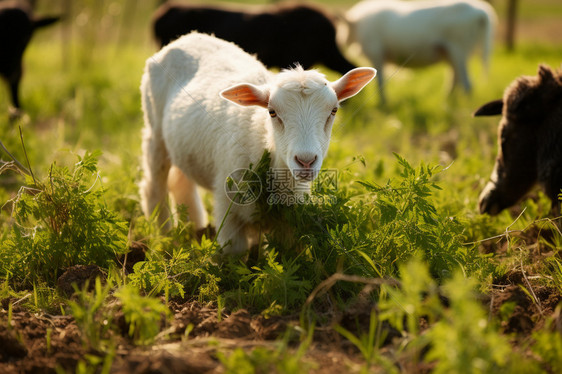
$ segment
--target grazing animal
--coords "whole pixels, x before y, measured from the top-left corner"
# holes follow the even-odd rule
[[[442,61],[447,61],[452,67],[454,74],[451,91],[460,83],[466,92],[471,92],[471,85],[467,71],[467,61],[471,53],[480,42],[482,46],[482,56],[484,64],[487,65],[492,46],[494,29],[497,17],[492,7],[483,1],[477,0],[430,0],[424,1],[373,0],[360,2],[346,12],[340,38],[351,44],[357,43],[364,54],[379,71],[378,79],[381,102],[385,102],[383,82],[383,63],[390,62],[408,67],[422,67]]]
[[[498,130],[498,141],[499,149],[495,165],[489,181],[479,197],[479,212],[494,215],[515,204],[537,183],[543,186],[547,195],[552,200],[552,210],[555,215],[560,215],[560,203],[557,197],[562,188],[562,71],[554,72],[548,66],[540,65],[537,76],[521,76],[506,88],[502,99],[493,101],[484,105],[475,112],[474,116],[502,115]]]
[[[298,62],[305,70],[319,63],[343,75],[355,67],[340,52],[336,43],[336,29],[329,17],[319,9],[303,5],[280,5],[252,11],[236,11],[231,9],[199,5],[166,4],[157,9],[153,18],[153,29],[156,40],[162,46],[191,31],[212,34],[219,38],[233,42],[250,54],[256,54],[258,59],[268,67],[288,68]]]
[[[306,71],[299,66],[276,74],[269,72],[261,62],[232,43],[205,34],[191,33],[169,44],[147,60],[141,84],[142,105],[145,123],[142,146],[144,175],[140,188],[143,212],[148,216],[159,207],[159,222],[169,229],[169,211],[165,203],[168,189],[176,203],[185,203],[190,218],[198,229],[207,226],[207,216],[197,191],[197,185],[212,191],[215,199],[214,216],[218,225],[223,223],[217,238],[225,253],[242,253],[248,248],[255,204],[233,204],[225,191],[225,183],[233,172],[257,164],[265,150],[271,152],[271,168],[287,170],[294,185],[310,190],[310,184],[319,171],[328,148],[334,116],[341,101],[356,95],[377,73],[373,68],[355,68],[335,82],[330,82],[319,72],[312,70]]]
[[[30,6],[27,3],[7,1],[8,2],[0,2],[0,74],[4,80],[8,83],[10,91],[12,104],[14,108],[14,114],[20,111],[21,107],[19,97],[19,87],[23,72],[22,63],[23,54],[35,30],[50,25],[59,20],[59,17],[49,17],[37,18],[33,17]]]

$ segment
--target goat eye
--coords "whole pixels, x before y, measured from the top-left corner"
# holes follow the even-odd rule
[[[269,113],[271,117],[272,118],[276,118],[277,116],[277,112],[276,114],[275,110],[270,109],[269,112]]]
[[[332,115],[335,115],[337,113],[338,109],[338,107],[334,107],[331,112]]]

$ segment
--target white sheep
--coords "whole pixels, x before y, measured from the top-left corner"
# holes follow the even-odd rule
[[[169,190],[175,202],[185,204],[190,218],[198,229],[207,226],[207,216],[196,187],[201,186],[214,192],[214,216],[217,227],[222,223],[217,239],[225,253],[243,253],[250,245],[254,204],[233,204],[225,190],[225,181],[234,172],[257,163],[266,149],[271,153],[271,168],[290,170],[290,176],[296,184],[310,187],[310,183],[320,169],[328,148],[334,116],[340,102],[358,93],[377,73],[373,68],[358,68],[350,71],[337,81],[330,82],[318,71],[306,71],[299,67],[273,74],[252,56],[231,43],[205,34],[191,33],[176,40],[148,59],[141,84],[142,103],[145,123],[143,135],[143,160],[144,176],[140,186],[143,212],[149,217],[157,207],[159,221],[165,230],[170,227],[166,197]]]
[[[422,67],[445,60],[450,64],[454,73],[451,91],[460,83],[466,92],[471,92],[471,85],[467,71],[467,60],[477,45],[481,45],[483,63],[487,66],[492,47],[494,30],[497,23],[497,16],[492,6],[482,0],[429,0],[425,1],[377,0],[369,0],[358,3],[346,12],[344,27],[340,28],[340,40],[344,40],[349,44],[358,44],[364,54],[379,71],[378,78],[381,102],[385,102],[383,83],[383,63],[389,62],[408,67]]]

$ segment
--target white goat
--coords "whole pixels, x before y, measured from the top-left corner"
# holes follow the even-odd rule
[[[233,171],[258,163],[265,149],[271,152],[271,167],[289,169],[294,182],[308,187],[320,168],[328,148],[334,116],[340,102],[356,94],[375,76],[376,70],[369,68],[353,69],[335,82],[328,82],[323,75],[315,71],[306,71],[299,67],[274,75],[252,56],[233,44],[205,34],[191,33],[173,42],[147,60],[141,86],[145,125],[143,136],[143,156],[144,178],[141,184],[142,207],[147,216],[159,207],[159,222],[169,228],[169,210],[165,207],[168,188],[175,202],[186,204],[189,216],[197,228],[206,227],[207,216],[197,191],[197,185],[213,191],[215,200],[214,211],[217,226],[224,222],[217,238],[225,253],[242,253],[248,248],[255,205],[232,204],[225,190],[225,182]]]
[[[385,102],[383,83],[383,64],[387,61],[408,67],[421,67],[445,60],[452,66],[454,74],[451,91],[460,82],[466,92],[470,92],[471,86],[467,71],[467,60],[477,45],[481,44],[483,61],[486,68],[491,51],[494,31],[498,19],[494,10],[487,2],[479,0],[430,0],[426,1],[372,0],[361,2],[349,9],[345,16],[345,25],[341,30],[340,40],[345,39],[348,44],[358,43],[365,55],[379,71],[378,79],[381,101]]]

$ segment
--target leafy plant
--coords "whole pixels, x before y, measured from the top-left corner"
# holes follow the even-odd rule
[[[39,281],[44,281],[51,286],[65,268],[77,264],[95,264],[107,268],[118,256],[127,250],[127,226],[107,207],[103,197],[103,189],[97,187],[101,179],[97,169],[97,159],[100,153],[87,153],[82,157],[78,156],[78,161],[72,169],[52,165],[48,177],[40,183],[33,176],[27,179],[29,187],[22,187],[12,202],[12,217],[14,221],[7,239],[0,246],[1,276],[9,275],[12,282],[20,287],[25,287]]]
[[[401,287],[397,288],[386,285],[382,285],[381,292],[380,311],[382,320],[388,320],[398,331],[404,331],[413,338],[419,337],[420,333],[420,318],[425,317],[430,324],[440,317],[442,306],[439,299],[439,289],[437,283],[430,276],[427,266],[419,259],[412,259],[414,260],[400,266],[400,271]]]
[[[373,364],[377,364],[384,367],[386,373],[395,373],[399,371],[392,365],[392,362],[380,354],[380,347],[383,342],[384,338],[381,334],[380,321],[376,311],[372,309],[370,316],[368,329],[368,333],[358,337],[341,326],[338,325],[334,326],[334,330],[346,338],[358,348],[366,362],[365,369],[368,371]]]
[[[233,274],[238,280],[238,287],[226,292],[227,297],[243,307],[251,306],[259,310],[263,310],[264,315],[278,314],[291,308],[305,299],[311,286],[310,282],[296,275],[300,267],[296,260],[289,262],[278,260],[278,253],[274,250],[270,250],[265,253],[265,264],[249,267],[242,263],[231,263],[227,269],[234,272]]]
[[[147,259],[134,264],[134,271],[127,276],[130,284],[142,290],[151,296],[164,294],[166,300],[179,296],[183,298],[186,293],[197,297],[202,301],[214,300],[220,294],[219,285],[221,279],[218,266],[213,263],[213,258],[217,252],[218,246],[208,239],[204,238],[201,243],[190,243],[176,248],[174,244],[182,239],[176,238],[176,240],[169,240],[167,244],[162,242],[147,255]]]
[[[226,373],[249,373],[247,374],[261,373],[295,374],[305,372],[313,368],[315,364],[305,361],[303,357],[312,342],[313,330],[310,330],[304,340],[299,345],[297,349],[289,347],[288,342],[288,338],[290,334],[286,334],[281,342],[280,341],[276,348],[271,348],[258,346],[248,352],[238,347],[228,355],[222,352],[217,352],[217,356],[223,365]]]
[[[557,373],[562,371],[562,334],[561,327],[556,325],[557,321],[553,318],[548,318],[543,328],[532,335],[535,341],[535,342],[532,346],[532,351],[540,357],[541,357],[544,368],[549,372]],[[554,316],[558,316],[559,320],[562,307],[560,304],[556,309]]]
[[[274,204],[265,196],[260,197],[256,218],[260,222],[268,222],[270,230],[265,236],[265,245],[259,248],[258,263],[251,265],[235,262],[226,266],[231,270],[221,276],[227,294],[240,306],[252,306],[267,313],[276,308],[283,311],[304,301],[307,292],[331,274],[338,272],[366,277],[385,277],[398,275],[398,265],[416,256],[427,259],[431,265],[432,275],[439,279],[447,279],[456,269],[461,268],[468,274],[480,276],[493,267],[479,254],[474,245],[464,245],[464,225],[458,220],[435,207],[432,191],[439,190],[439,186],[433,181],[437,168],[423,165],[414,169],[404,158],[396,155],[400,172],[399,177],[383,186],[363,180],[359,181],[355,190],[316,188],[306,204]],[[360,292],[360,284],[342,283],[335,286],[335,293],[342,301]],[[268,159],[266,153],[254,170],[263,181]],[[235,290],[227,288],[233,284],[239,284]]]
[[[450,301],[450,308],[445,309],[441,319],[432,326],[427,334],[432,344],[425,360],[436,362],[434,373],[495,373],[508,368],[510,354],[512,350],[506,338],[500,335],[488,319],[482,307],[477,301],[474,294],[475,284],[474,280],[465,278],[461,273],[457,273],[454,277],[444,285],[443,292]]]
[[[448,278],[459,265],[471,274],[477,271],[485,264],[475,249],[463,245],[463,225],[454,217],[437,209],[432,198],[433,191],[442,189],[432,180],[439,167],[432,167],[421,164],[418,168],[414,168],[402,157],[395,154],[398,162],[400,179],[395,182],[390,181],[384,186],[365,181],[359,181],[370,193],[362,203],[367,203],[372,206],[369,214],[374,230],[371,240],[374,241],[375,251],[373,261],[379,265],[381,274],[396,274],[395,265],[405,262],[415,254],[420,254],[428,261],[433,275],[439,278]]]
[[[82,342],[87,347],[99,351],[103,351],[108,348],[107,341],[108,337],[108,333],[113,327],[112,313],[108,313],[106,306],[107,299],[113,286],[109,281],[103,286],[98,276],[95,280],[94,291],[88,292],[88,284],[86,284],[82,290],[77,290],[77,300],[69,300],[68,303],[71,313],[75,320],[81,332]]]
[[[501,335],[494,324],[490,322],[475,292],[476,286],[474,279],[465,277],[459,270],[439,288],[429,276],[427,266],[418,260],[401,267],[402,284],[398,289],[383,285],[380,319],[388,321],[405,335],[404,349],[410,360],[423,360],[431,364],[435,373],[481,373],[512,372],[519,367],[524,372],[533,368],[533,364],[510,354],[513,350],[506,337]],[[420,330],[420,323],[423,317],[427,322],[425,330]],[[424,358],[420,355],[424,349],[428,350]]]
[[[161,322],[170,316],[170,311],[158,298],[142,296],[137,288],[130,285],[124,285],[115,292],[115,296],[119,299],[124,317],[129,327],[128,333],[134,340],[136,344],[147,344],[151,343],[161,330]]]
[[[549,257],[546,261],[550,271],[548,272],[550,273],[555,287],[562,293],[562,261],[561,261],[554,257]]]

